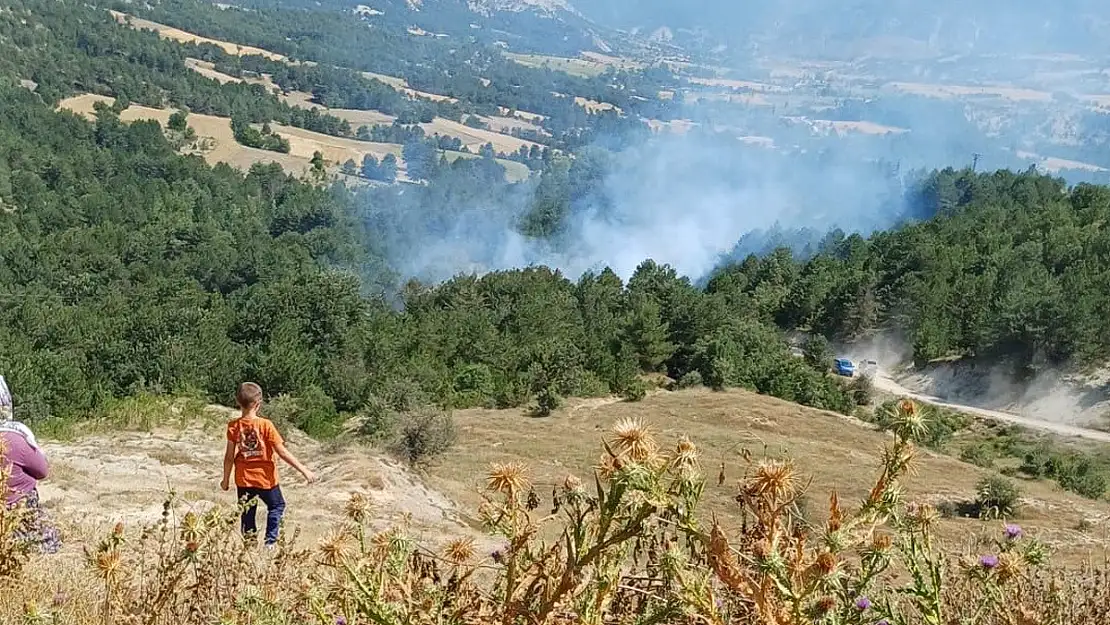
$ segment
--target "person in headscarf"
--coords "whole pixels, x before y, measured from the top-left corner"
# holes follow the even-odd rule
[[[4,505],[10,510],[19,507],[25,515],[21,529],[16,536],[45,553],[56,553],[60,547],[60,537],[42,508],[37,487],[38,481],[46,478],[49,471],[48,462],[32,432],[25,424],[14,420],[14,403],[5,379],[0,375],[0,468],[8,478],[3,486]]]

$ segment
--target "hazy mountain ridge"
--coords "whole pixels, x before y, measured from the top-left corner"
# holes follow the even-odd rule
[[[585,18],[568,0],[320,0],[278,0],[277,6],[311,11],[328,10],[348,12],[372,27],[407,29],[410,33],[433,37],[437,36],[498,45],[513,51],[575,56],[582,51],[614,52],[635,49],[639,47],[626,35]],[[244,8],[273,8],[276,4],[269,0],[243,0],[235,5]]]
[[[992,0],[967,3],[950,0],[926,4],[897,0],[890,2],[864,0],[849,4],[833,4],[826,0],[802,0],[785,6],[768,3],[752,6],[709,0],[691,0],[681,4],[659,0],[596,0],[577,6],[589,18],[603,25],[647,35],[666,27],[674,36],[673,42],[682,45],[694,44],[706,49],[722,45],[732,49],[790,50],[796,53],[847,56],[859,53],[858,44],[864,40],[891,45],[916,44],[918,54],[939,54],[1029,51],[1034,47],[1043,52],[1105,52],[1110,15],[1104,4],[1088,0],[1072,0],[1050,5],[1030,2],[1003,2]]]

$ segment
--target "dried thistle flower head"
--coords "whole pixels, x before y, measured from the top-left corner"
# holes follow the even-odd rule
[[[829,513],[829,517],[826,524],[827,532],[832,533],[837,531],[842,527],[843,514],[839,504],[838,494],[834,491],[830,494]]]
[[[464,537],[453,540],[444,547],[444,557],[451,563],[460,565],[468,562],[476,555],[475,543],[474,539],[470,537]]]
[[[398,536],[398,532],[395,528],[374,534],[369,541],[370,546],[369,553],[374,560],[385,561],[393,550],[394,542]]]
[[[617,423],[612,430],[614,435],[613,446],[618,453],[635,462],[644,462],[654,457],[659,449],[652,433],[646,424],[640,419],[627,418]]]
[[[827,576],[835,572],[838,566],[838,559],[834,554],[826,551],[821,553],[817,558],[815,563],[817,570],[821,572],[822,575]]]
[[[700,467],[698,459],[698,453],[696,447],[687,437],[683,436],[677,445],[674,466],[680,470],[689,471],[697,471]]]
[[[594,468],[601,480],[606,481],[612,478],[615,473],[620,470],[623,463],[618,458],[606,453],[602,457]]]
[[[98,574],[105,579],[110,579],[115,577],[121,569],[122,562],[119,552],[113,550],[100,553],[95,557],[94,566]]]
[[[508,463],[492,463],[487,478],[487,489],[509,497],[513,497],[528,490],[532,485],[526,475],[528,466],[516,461]]]
[[[695,445],[687,436],[683,435],[680,439],[677,445],[677,455],[697,455],[697,449]]]
[[[564,479],[563,486],[563,490],[567,493],[573,493],[581,491],[583,488],[583,483],[579,478],[573,475],[569,475]]]
[[[368,518],[371,505],[370,499],[362,493],[358,492],[352,492],[345,506],[345,515],[353,522],[361,524]]]
[[[331,530],[324,538],[319,545],[319,550],[321,554],[323,562],[328,566],[337,566],[343,562],[349,554],[348,547],[349,533],[339,530]]]
[[[1025,567],[1025,562],[1021,554],[1014,552],[1007,552],[1000,555],[998,559],[997,571],[1000,581],[1006,582],[1021,576]]]
[[[753,496],[764,497],[778,503],[789,501],[795,498],[798,493],[800,482],[792,462],[780,460],[765,460],[758,465],[754,473],[745,480],[744,486],[745,492]]]
[[[818,599],[814,607],[817,614],[823,616],[833,611],[836,606],[836,602],[835,598],[828,596],[823,596]]]
[[[909,505],[907,510],[909,517],[909,521],[917,528],[923,531],[929,530],[939,518],[939,514],[933,506],[923,503]]]

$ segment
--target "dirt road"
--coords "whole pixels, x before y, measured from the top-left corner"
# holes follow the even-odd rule
[[[1031,429],[1067,436],[1110,443],[1110,433],[1015,414],[948,402],[937,397],[914,392],[902,386],[885,371],[878,371],[872,380],[877,389],[890,393],[915,399],[919,401],[953,409],[994,420],[1010,423]]]

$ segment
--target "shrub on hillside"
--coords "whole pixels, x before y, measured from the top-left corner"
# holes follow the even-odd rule
[[[381,398],[373,397],[360,412],[359,434],[376,443],[392,440],[397,432],[402,417]]]
[[[825,336],[818,334],[811,334],[804,341],[802,345],[803,358],[806,364],[818,372],[825,373],[829,371],[833,358],[829,343]]]
[[[1044,445],[1039,445],[1024,454],[1019,470],[1029,476],[1035,478],[1051,477],[1054,464],[1054,455],[1048,447]]]
[[[460,367],[454,376],[453,385],[453,407],[458,408],[472,408],[486,405],[495,392],[495,384],[493,374],[489,367],[483,364],[473,364]]]
[[[494,398],[495,407],[501,409],[506,409],[518,407],[528,403],[530,396],[528,382],[521,377],[516,377],[507,379],[499,385]]]
[[[974,505],[978,518],[1000,518],[1011,517],[1017,514],[1021,497],[1021,491],[1013,482],[1001,476],[993,475],[982,479],[977,485]]]
[[[1054,477],[1061,488],[1091,499],[1099,499],[1107,492],[1107,481],[1105,475],[1089,458],[1077,455],[1062,457],[1057,459],[1053,471]]]
[[[431,395],[415,380],[407,377],[390,377],[379,395],[388,407],[397,412],[402,413],[410,412],[433,403]]]
[[[396,445],[397,452],[411,464],[418,464],[446,451],[454,444],[457,436],[453,418],[450,413],[428,408],[423,408],[403,416],[400,429],[400,438]]]
[[[632,402],[637,402],[641,401],[647,396],[648,384],[645,380],[635,379],[626,386],[622,391],[621,396],[625,401]]]
[[[874,394],[874,384],[871,376],[862,374],[852,380],[848,387],[848,392],[856,406],[865,406],[870,405],[873,400]]]
[[[563,400],[552,384],[543,384],[536,393],[536,402],[532,412],[536,416],[545,417],[549,416],[562,405]]]
[[[1053,479],[1064,489],[1092,499],[1099,499],[1106,493],[1108,486],[1105,469],[1096,464],[1091,458],[1080,453],[1060,453],[1043,444],[1026,452],[1019,470],[1032,477]]]
[[[694,388],[704,385],[702,375],[699,371],[695,370],[683,374],[676,383],[676,387],[679,389],[685,389]]]
[[[300,392],[292,401],[293,410],[289,417],[295,426],[313,438],[326,439],[335,437],[341,429],[340,416],[333,401],[320,387],[313,385]]]
[[[984,468],[989,468],[994,465],[995,455],[990,446],[983,444],[978,444],[964,448],[960,454],[960,460]]]

